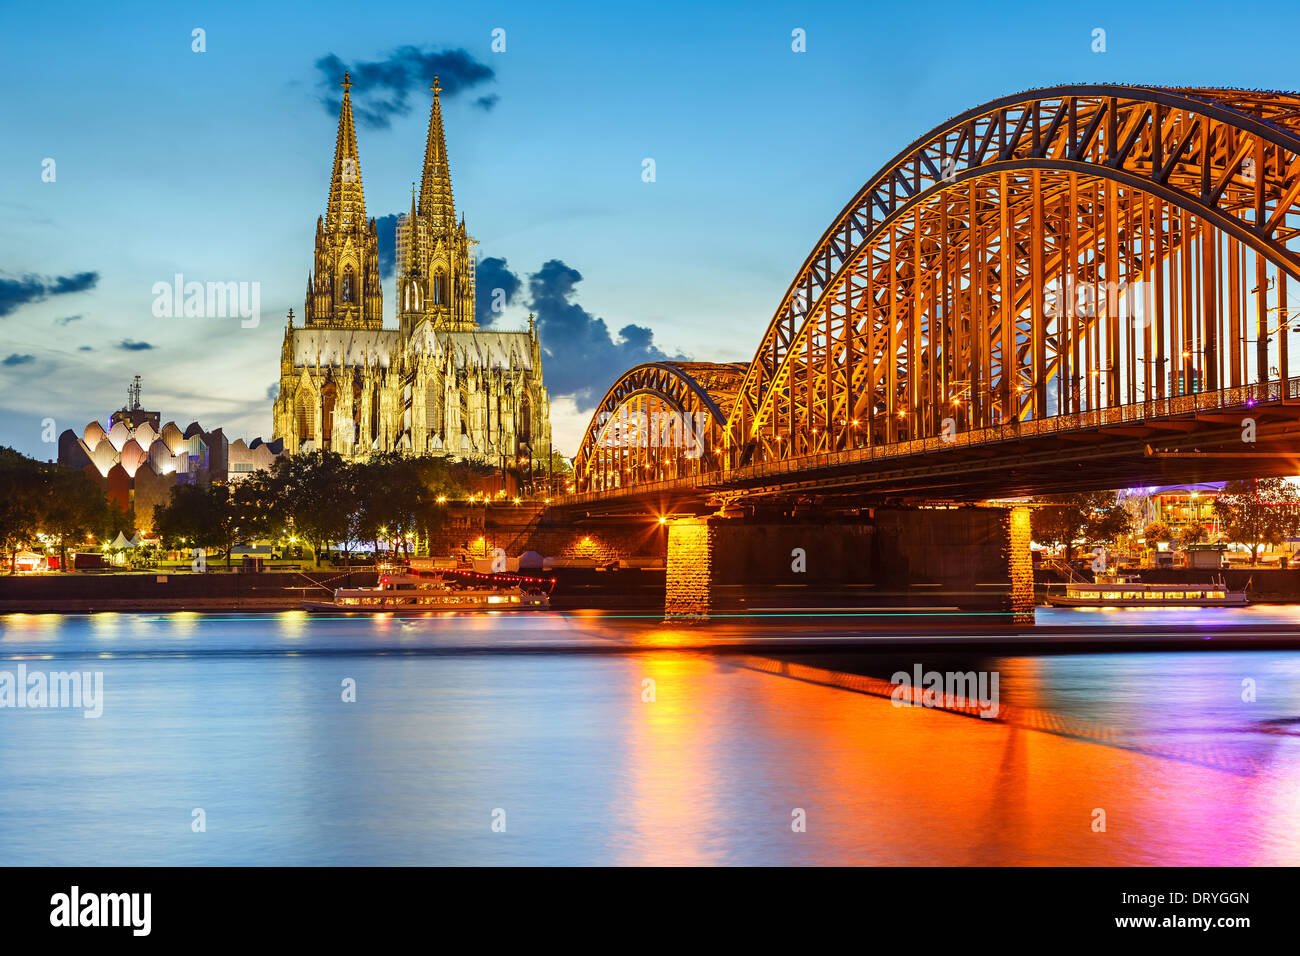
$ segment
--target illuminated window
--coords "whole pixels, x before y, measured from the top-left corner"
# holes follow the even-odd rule
[[[1165,591],[1164,594],[1166,599],[1183,599],[1183,592],[1179,591]]]

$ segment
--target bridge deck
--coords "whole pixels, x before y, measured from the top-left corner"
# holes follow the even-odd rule
[[[1297,473],[1300,465],[1300,383],[1300,377],[979,429],[944,437],[933,437],[713,470],[698,475],[565,495],[552,500],[552,506],[564,509],[658,500],[682,503],[740,497],[783,495],[923,495],[970,501],[995,496],[1110,488],[1139,484]],[[1243,441],[1244,419],[1255,422],[1255,442]]]

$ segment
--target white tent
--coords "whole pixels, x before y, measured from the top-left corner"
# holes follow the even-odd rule
[[[14,557],[14,565],[18,570],[29,571],[39,570],[45,563],[45,558],[38,554],[29,550],[23,550],[17,552]]]
[[[136,545],[131,541],[126,538],[123,532],[119,531],[119,534],[111,544],[110,547],[117,549],[127,549],[134,548]]]

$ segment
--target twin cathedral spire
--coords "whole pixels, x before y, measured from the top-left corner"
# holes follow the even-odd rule
[[[467,235],[464,220],[456,222],[440,100],[441,88],[436,77],[430,88],[433,94],[418,205],[413,187],[410,211],[399,220],[397,228],[397,315],[403,340],[409,337],[424,321],[436,332],[475,330],[473,247],[475,241]],[[380,329],[384,326],[375,219],[367,220],[350,93],[350,74],[344,74],[343,93],[327,212],[317,223],[314,269],[308,278],[304,317],[306,328]]]

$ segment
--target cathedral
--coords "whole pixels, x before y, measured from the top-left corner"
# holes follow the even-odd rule
[[[380,451],[455,455],[501,465],[550,460],[551,446],[549,399],[543,384],[539,340],[531,317],[526,331],[479,330],[475,315],[474,241],[455,214],[437,78],[431,88],[433,96],[418,202],[413,187],[410,210],[397,224],[395,328],[384,328],[376,223],[366,215],[350,94],[350,77],[345,74],[328,207],[316,225],[314,267],[308,277],[300,328],[290,311],[282,349],[279,393],[274,406],[274,437],[284,440],[286,451],[330,450],[352,458]]]

